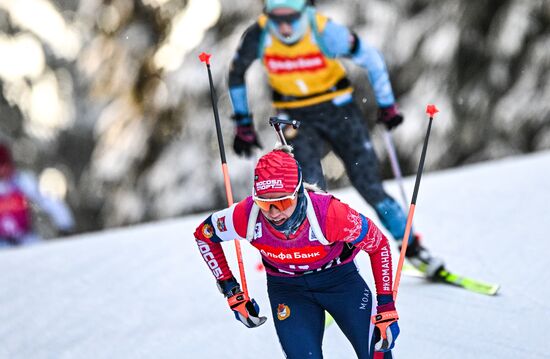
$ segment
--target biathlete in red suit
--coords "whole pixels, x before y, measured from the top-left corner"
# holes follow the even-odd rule
[[[391,253],[387,238],[372,221],[329,194],[316,192],[302,182],[300,167],[290,152],[290,147],[284,146],[264,155],[256,164],[254,180],[254,194],[228,208],[212,214],[198,226],[194,234],[201,254],[215,277],[220,290],[226,297],[237,319],[248,327],[257,327],[266,321],[266,317],[260,317],[258,304],[242,292],[239,284],[230,270],[220,242],[244,238],[260,251],[267,274],[268,294],[277,334],[286,358],[323,358],[321,349],[326,311],[330,313],[353,346],[358,358],[373,358],[376,352],[386,358],[391,358],[391,350],[399,333],[396,313],[392,295],[392,266]],[[359,273],[353,259],[362,250],[369,254],[376,288],[378,314],[389,320],[375,331],[371,323],[373,296],[368,286]],[[385,339],[380,338],[380,328],[384,328]]]

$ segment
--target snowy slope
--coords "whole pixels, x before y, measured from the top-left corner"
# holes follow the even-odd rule
[[[282,357],[267,306],[264,274],[254,269],[259,257],[247,243],[243,243],[249,288],[270,320],[258,329],[248,329],[234,320],[196,248],[191,232],[205,215],[201,215],[88,235],[22,249],[0,251],[0,358],[259,358],[266,359]],[[503,284],[498,297],[487,297],[448,286],[431,284],[415,278],[403,278],[398,303],[402,333],[398,340],[396,353],[402,358],[550,358],[550,345],[544,328],[550,315],[550,275],[548,271],[550,207],[550,151],[531,155],[434,173],[426,173],[422,181],[415,217],[415,226],[423,235],[425,244],[447,261],[448,267],[462,273]],[[325,358],[354,358],[353,351],[335,324],[325,332]],[[335,192],[343,200],[351,204],[368,216],[373,214],[353,189]],[[357,259],[364,275],[370,282],[368,256],[361,254]],[[387,189],[398,198],[395,183],[387,182]],[[414,178],[406,178],[407,192],[411,193]],[[226,252],[233,258],[233,244],[228,244]]]

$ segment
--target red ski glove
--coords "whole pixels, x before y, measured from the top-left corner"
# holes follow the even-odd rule
[[[399,125],[403,122],[404,118],[402,114],[399,111],[395,104],[388,107],[379,108],[378,113],[378,122],[384,124],[388,130],[390,130]]]

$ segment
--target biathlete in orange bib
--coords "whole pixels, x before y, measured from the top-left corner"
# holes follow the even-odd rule
[[[279,117],[301,122],[299,130],[288,127],[284,130],[287,143],[293,146],[296,159],[302,166],[304,180],[326,189],[326,185],[321,164],[322,157],[331,149],[341,158],[351,183],[376,212],[382,224],[400,246],[403,240],[406,224],[406,216],[401,206],[384,190],[381,180],[377,156],[370,138],[367,123],[354,98],[352,85],[340,60],[347,59],[365,70],[372,88],[378,108],[378,121],[389,131],[401,124],[404,118],[397,107],[388,72],[382,55],[350,29],[333,21],[306,4],[306,0],[266,0],[263,14],[245,32],[230,66],[228,83],[236,131],[233,147],[238,155],[250,156],[254,147],[261,147],[254,128],[251,112],[248,105],[245,75],[251,64],[256,60],[260,60],[266,72],[269,85],[272,90],[272,104]],[[444,269],[443,261],[433,255],[421,244],[419,234],[413,231],[409,237],[406,255],[409,261],[429,277],[435,279]]]

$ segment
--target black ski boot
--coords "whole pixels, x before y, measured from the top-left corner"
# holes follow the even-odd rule
[[[420,237],[418,234],[414,234],[414,238],[413,242],[408,244],[405,256],[413,266],[426,275],[428,279],[435,281],[440,277],[440,273],[444,270],[444,263],[442,259],[435,257],[433,257],[427,249],[420,244]]]

